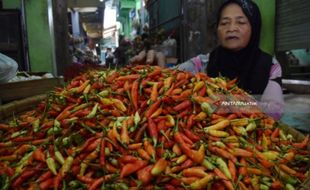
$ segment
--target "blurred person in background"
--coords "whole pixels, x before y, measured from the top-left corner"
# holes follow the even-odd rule
[[[9,81],[11,79],[15,77],[17,72],[18,66],[17,62],[11,58],[1,53],[0,54],[0,83],[5,83]]]

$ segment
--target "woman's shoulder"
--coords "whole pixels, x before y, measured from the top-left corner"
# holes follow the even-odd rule
[[[272,59],[272,65],[270,71],[270,79],[276,78],[278,77],[282,77],[282,69],[280,64],[276,58],[274,56]]]
[[[177,69],[184,71],[188,71],[194,73],[194,74],[198,72],[204,72],[206,69],[207,65],[209,61],[209,53],[205,54],[200,54],[182,63],[177,66]]]

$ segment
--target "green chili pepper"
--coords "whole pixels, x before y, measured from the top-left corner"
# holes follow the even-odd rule
[[[51,172],[55,175],[57,175],[56,166],[55,160],[51,157],[49,152],[47,152],[47,157],[46,161],[47,165]]]
[[[209,170],[213,170],[215,167],[211,162],[206,159],[204,159],[204,162],[203,160],[202,165],[208,169]]]
[[[63,165],[65,161],[64,162],[64,158],[61,153],[58,149],[57,146],[53,146],[55,147],[55,153],[54,153],[55,155],[55,159],[62,165]]]
[[[246,130],[247,132],[252,131],[255,129],[256,129],[256,123],[255,122],[251,122],[246,126]]]
[[[66,147],[68,147],[71,143],[71,138],[69,137],[64,137],[62,140],[62,145]]]
[[[32,125],[34,132],[38,132],[40,128],[40,119],[36,119],[32,124]]]
[[[100,104],[96,103],[93,108],[91,112],[86,116],[85,117],[85,118],[90,119],[94,117],[95,117],[98,107],[98,105]]]
[[[64,177],[66,173],[70,170],[73,163],[74,157],[70,155],[70,156],[67,157],[65,161],[60,170],[60,174],[63,178]]]
[[[1,181],[0,185],[3,185],[1,186],[0,187],[1,189],[4,190],[8,190],[10,186],[10,182],[9,177],[5,174],[4,174],[0,176],[0,183]]]
[[[295,189],[291,184],[287,183],[285,187],[286,189],[287,190],[295,190]]]
[[[108,90],[104,90],[100,92],[99,91],[98,95],[104,98],[108,96],[109,95],[109,91]]]
[[[204,101],[201,105],[201,107],[202,111],[203,111],[209,115],[210,116],[215,110],[209,103],[205,102]]]
[[[259,188],[261,190],[269,190],[270,189],[267,185],[261,184],[260,183]]]
[[[279,135],[281,140],[287,140],[287,139],[286,135],[285,135],[283,130],[281,129],[280,128]]]
[[[95,131],[85,124],[85,123],[82,122],[80,123],[82,126],[83,127],[93,134],[94,134],[97,132]]]
[[[134,117],[134,121],[135,125],[138,125],[141,120],[140,116],[138,112],[136,112]]]
[[[49,129],[48,128],[47,134],[48,136],[53,135],[59,134],[60,133],[62,129],[58,127],[53,127]]]
[[[17,165],[16,169],[15,170],[15,174],[18,175],[20,174],[24,167],[28,165],[28,161],[29,159],[32,155],[34,151],[30,151],[32,152],[27,153],[19,162]]]
[[[12,133],[11,138],[14,138],[22,135],[27,133],[27,130],[23,130],[19,131]]]
[[[223,159],[218,157],[216,160],[217,165],[218,165],[220,170],[224,173],[227,178],[232,179],[231,173],[229,171],[228,167],[226,163]]]
[[[123,190],[128,190],[129,188],[126,183],[117,183],[116,185],[116,189]]]

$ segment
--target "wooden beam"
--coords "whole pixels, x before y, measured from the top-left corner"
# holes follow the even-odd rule
[[[57,70],[57,74],[59,75],[63,75],[66,69],[71,63],[69,56],[68,43],[69,45],[68,30],[68,20],[63,18],[67,18],[67,2],[62,0],[53,0],[53,8],[54,24],[55,44],[56,62]]]
[[[104,2],[100,2],[99,0],[67,0],[68,4],[69,9],[70,8],[77,7],[102,7],[104,6]]]

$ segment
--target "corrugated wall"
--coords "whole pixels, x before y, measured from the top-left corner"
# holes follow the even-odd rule
[[[276,31],[276,51],[282,51],[294,49],[310,48],[310,0],[277,0],[277,11],[276,16],[277,20]]]
[[[169,30],[173,28],[179,27],[181,20],[180,16],[182,15],[181,10],[182,0],[151,0],[148,7],[147,8],[149,12],[150,20],[150,28],[159,28],[161,27],[167,30]]]

